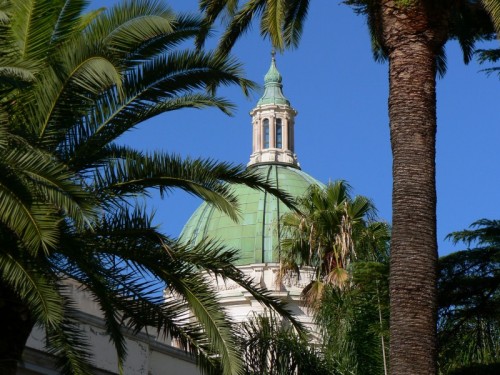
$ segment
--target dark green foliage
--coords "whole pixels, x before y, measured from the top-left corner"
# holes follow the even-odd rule
[[[202,369],[211,374],[237,374],[241,367],[231,322],[219,305],[215,288],[202,272],[234,280],[270,308],[288,316],[283,304],[253,284],[232,265],[236,253],[211,242],[190,247],[162,234],[152,224],[152,215],[143,200],[153,188],[164,195],[176,187],[207,200],[234,218],[238,217],[237,199],[228,188],[228,183],[241,183],[276,194],[291,204],[289,198],[259,176],[242,167],[208,160],[188,159],[162,153],[147,153],[116,144],[120,136],[151,117],[176,109],[214,107],[230,114],[232,104],[214,93],[219,86],[237,84],[246,92],[253,84],[242,76],[241,65],[229,56],[221,57],[209,52],[178,49],[200,32],[201,21],[195,17],[177,15],[161,0],[125,0],[109,9],[83,13],[88,2],[83,0],[13,0],[0,2],[0,205],[0,274],[0,306],[11,306],[26,315],[25,324],[16,331],[27,333],[13,346],[22,348],[33,325],[38,324],[46,330],[48,350],[59,357],[62,370],[69,374],[89,374],[88,347],[74,317],[71,297],[66,284],[76,282],[93,296],[105,320],[106,332],[116,349],[120,368],[127,355],[122,323],[135,333],[151,325],[159,335],[177,339],[181,347],[195,355]],[[3,365],[8,362],[10,374],[21,354],[0,350],[0,373],[7,373]],[[0,348],[8,348],[12,338],[4,334]],[[173,297],[165,301],[161,293],[165,285]],[[0,316],[5,322],[12,311],[3,307]]]
[[[256,0],[248,1],[241,5],[233,0],[200,0],[200,8],[205,15],[205,30],[198,38],[198,45],[202,46],[208,34],[209,27],[213,25],[217,19],[228,13],[230,17],[228,25],[219,43],[218,52],[222,55],[228,54],[236,42],[250,27],[254,19],[260,17],[260,32],[262,36],[271,39],[273,46],[281,51],[287,48],[294,48],[298,46],[309,8],[310,0],[292,0],[278,1]]]
[[[304,375],[334,375],[338,373],[333,368],[328,366],[321,352],[307,337],[299,335],[289,324],[277,318],[275,314],[256,316],[247,322],[241,323],[239,334],[240,345],[244,356],[244,375],[287,375],[291,374]]]
[[[440,259],[438,284],[439,296],[439,314],[438,327],[439,349],[439,362],[441,373],[446,374],[479,373],[480,369],[486,373],[500,364],[500,222],[496,221],[483,219],[472,224],[476,229],[452,233],[449,237],[455,242],[464,242],[475,247],[448,255]]]
[[[302,291],[306,303],[313,307],[321,336],[322,347],[329,366],[340,374],[359,374],[374,375],[384,372],[384,360],[388,351],[388,321],[389,317],[388,284],[388,253],[389,227],[385,223],[374,221],[376,210],[370,200],[362,196],[351,197],[349,185],[344,181],[336,181],[324,187],[312,186],[298,201],[299,212],[286,213],[282,219],[282,233],[286,234],[281,244],[281,272],[300,272],[300,268],[304,266],[314,267],[315,271],[314,280]]]
[[[383,262],[368,262],[358,261],[353,263],[352,270],[352,283],[349,288],[342,290],[330,287],[326,291],[321,305],[317,312],[316,319],[321,328],[324,342],[323,349],[327,360],[340,374],[375,375],[384,374],[384,353],[387,361],[389,346],[388,335],[389,309],[388,276],[389,272],[388,261]]]
[[[500,60],[500,49],[492,49],[488,50],[477,50],[476,53],[478,57],[478,61],[482,64],[491,63],[498,63]],[[496,66],[487,68],[483,69],[483,73],[484,72],[489,75],[492,74],[497,74],[500,79],[500,67]]]

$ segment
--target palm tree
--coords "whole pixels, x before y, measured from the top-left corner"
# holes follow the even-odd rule
[[[58,355],[63,373],[85,374],[90,372],[85,340],[77,326],[73,305],[63,282],[69,278],[76,280],[95,296],[106,322],[106,329],[122,363],[126,354],[125,341],[121,331],[122,322],[135,332],[152,325],[160,334],[168,334],[196,356],[202,368],[211,373],[236,374],[241,367],[241,358],[237,352],[231,322],[217,303],[215,291],[200,271],[235,280],[262,302],[284,315],[289,315],[283,304],[256,287],[232,265],[236,254],[208,241],[190,248],[160,233],[152,224],[151,214],[140,202],[149,189],[157,187],[163,195],[177,187],[209,201],[234,218],[238,217],[237,200],[226,183],[242,183],[272,192],[290,203],[289,198],[244,167],[207,160],[187,160],[161,153],[147,154],[116,143],[118,137],[141,122],[158,114],[186,107],[216,107],[229,114],[232,104],[214,94],[220,84],[238,84],[245,92],[253,85],[242,77],[240,66],[234,59],[199,51],[176,51],[176,46],[200,32],[201,21],[189,16],[178,16],[161,2],[149,0],[123,2],[110,9],[84,13],[85,0],[13,0],[0,3],[1,36],[5,41],[0,52],[2,75],[16,78],[1,83],[0,114],[2,120],[0,150],[2,158],[0,236],[3,245],[0,254],[0,319],[9,323],[0,339],[0,373],[12,374],[34,323],[45,327],[49,352]],[[165,284],[178,299],[163,300],[161,291]]]
[[[330,367],[340,374],[380,374],[385,368],[387,343],[388,311],[388,251],[389,229],[385,223],[373,221],[376,211],[370,200],[362,196],[351,197],[349,185],[344,181],[336,181],[324,187],[312,185],[305,195],[297,200],[299,212],[290,212],[282,216],[282,229],[283,239],[281,245],[281,273],[300,272],[302,266],[312,266],[315,270],[314,280],[304,289],[303,293],[308,304],[314,307],[315,318],[321,333],[323,350]]]
[[[466,63],[470,58],[476,41],[494,34],[492,18],[498,27],[500,23],[500,3],[496,0],[467,1],[462,0],[346,0],[357,12],[367,16],[376,58],[387,58],[389,62],[389,110],[391,141],[393,157],[393,226],[391,248],[391,374],[436,374],[436,322],[437,300],[436,284],[437,266],[435,160],[436,106],[436,75],[445,72],[444,46],[448,39],[458,39],[463,49]],[[254,17],[261,17],[261,34],[269,36],[275,48],[284,49],[298,44],[309,5],[309,0],[248,0],[238,8],[238,2],[231,0],[200,0],[200,7],[205,13],[206,26],[212,24],[225,10],[232,17],[219,45],[221,55],[230,50],[239,36],[248,29]],[[205,33],[201,33],[199,44],[203,42]]]
[[[314,281],[304,289],[303,293],[309,303],[313,305],[321,300],[325,284],[341,289],[347,286],[350,280],[349,271],[351,262],[359,257],[366,258],[371,255],[367,240],[369,236],[368,232],[376,227],[369,223],[375,214],[375,208],[370,200],[362,196],[350,197],[350,186],[344,181],[336,181],[323,188],[317,185],[311,185],[305,195],[297,199],[298,211],[292,211],[283,215],[281,222],[283,238],[281,245],[280,266],[282,278],[287,272],[299,272],[301,266],[311,266],[315,268],[315,274]]]
[[[90,194],[86,192],[72,179],[73,175],[64,164],[56,161],[50,153],[32,146],[21,137],[11,134],[3,122],[0,126],[0,203],[0,241],[2,248],[0,255],[0,318],[4,325],[0,342],[0,372],[8,374],[15,373],[16,369],[14,358],[18,359],[34,323],[34,316],[42,315],[47,323],[53,324],[57,322],[55,307],[60,300],[53,291],[51,283],[38,272],[30,272],[20,263],[47,256],[58,243],[61,218],[60,209],[66,212],[65,218],[72,221],[76,228],[83,229],[83,225],[92,215]],[[46,300],[53,305],[51,311],[47,309]]]
[[[438,330],[440,374],[496,374],[500,368],[500,227],[500,221],[483,219],[471,224],[474,229],[451,233],[448,237],[455,243],[464,242],[468,249],[456,252],[439,259],[439,274],[438,283],[439,297]]]

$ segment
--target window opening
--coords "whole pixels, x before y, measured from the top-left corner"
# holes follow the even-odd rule
[[[264,147],[265,149],[269,148],[269,142],[270,138],[269,129],[269,118],[268,120],[267,118],[263,120],[264,139]]]
[[[278,118],[277,120],[276,118],[276,148],[282,148],[282,119]]]

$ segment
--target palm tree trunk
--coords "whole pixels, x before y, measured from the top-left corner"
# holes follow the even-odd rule
[[[390,282],[391,308],[391,374],[435,374],[436,320],[436,278],[437,256],[436,229],[435,154],[436,111],[433,55],[421,44],[418,52],[414,46],[409,46],[408,51],[398,51],[398,56],[391,60],[390,77],[390,96],[391,142],[393,154],[393,228],[391,246]]]
[[[405,5],[400,1],[382,0],[383,32],[389,55],[389,73],[390,83],[389,108],[391,143],[393,156],[393,228],[391,246],[390,283],[391,302],[390,327],[390,374],[395,375],[436,375],[436,327],[437,293],[436,289],[437,267],[435,158],[436,112],[436,53],[446,39],[446,34],[436,29],[434,16],[427,7],[417,0]]]
[[[21,358],[24,347],[34,325],[34,323],[28,309],[10,289],[0,283],[0,321],[2,325],[0,337],[0,374],[5,375],[15,375],[17,371],[17,365]]]

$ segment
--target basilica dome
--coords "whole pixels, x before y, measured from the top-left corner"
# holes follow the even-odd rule
[[[231,187],[238,200],[240,207],[240,219],[236,222],[214,206],[204,203],[197,209],[186,224],[181,234],[181,238],[192,243],[198,243],[205,238],[216,240],[230,248],[237,249],[239,253],[239,259],[235,265],[242,266],[254,264],[279,262],[280,231],[279,218],[290,210],[275,197],[268,193],[241,185],[235,185]],[[265,90],[256,107],[251,111],[253,132],[252,153],[247,167],[256,170],[270,182],[294,197],[302,196],[311,184],[322,184],[301,170],[294,148],[294,122],[297,112],[282,93],[282,77],[276,67],[275,59],[273,54],[270,68],[264,78]]]
[[[183,229],[182,238],[197,243],[206,237],[218,240],[225,245],[231,248],[238,249],[239,253],[239,259],[235,265],[246,265],[258,263],[270,263],[279,262],[279,248],[280,236],[278,223],[282,214],[289,211],[287,207],[271,194],[242,185],[236,185],[233,190],[238,198],[241,213],[239,221],[235,222],[226,214],[211,205],[204,203],[195,211]],[[311,184],[320,184],[317,180],[299,169],[291,166],[279,164],[265,164],[253,166],[261,175],[266,176],[268,181],[274,183],[293,197],[302,196]]]

